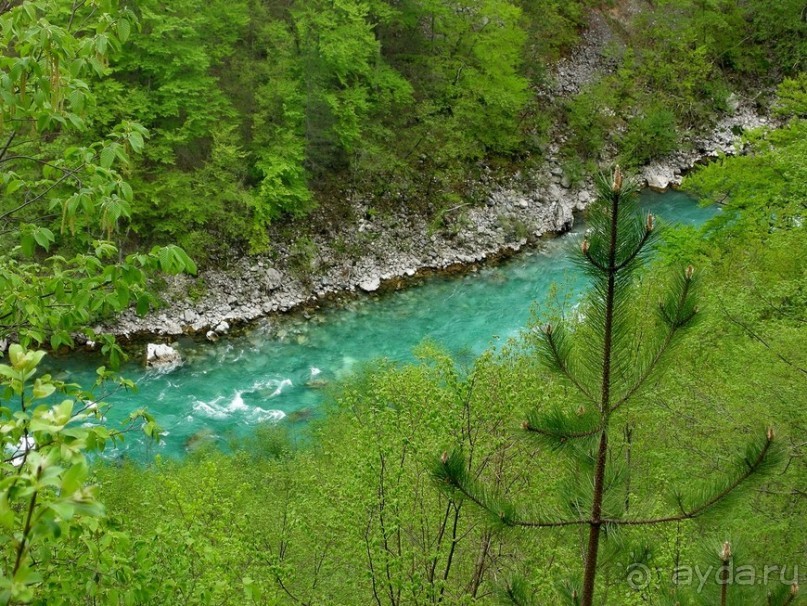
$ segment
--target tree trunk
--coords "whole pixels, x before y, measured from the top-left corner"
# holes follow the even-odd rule
[[[595,483],[585,566],[581,606],[592,606],[593,601],[602,518],[602,505],[604,493],[605,472],[608,452],[608,419],[610,411],[611,365],[612,356],[615,289],[615,280],[618,269],[616,264],[618,219],[621,183],[621,175],[618,168],[615,177],[611,213],[611,224],[609,250],[608,277],[606,295],[602,374],[600,409],[602,429],[600,438],[595,471]]]

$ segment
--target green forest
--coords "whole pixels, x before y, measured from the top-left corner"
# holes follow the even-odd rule
[[[215,0],[0,0],[0,394],[0,604],[165,605],[661,605],[780,606],[807,601],[807,487],[807,237],[807,7],[802,0]],[[520,335],[472,359],[454,355],[439,343],[424,338],[412,363],[370,359],[325,387],[323,410],[303,423],[264,422],[225,448],[204,441],[181,457],[113,455],[137,435],[158,444],[164,434],[157,402],[141,401],[123,362],[137,356],[103,326],[125,311],[160,311],[167,276],[220,268],[248,255],[271,259],[282,246],[305,252],[315,232],[335,238],[356,227],[354,200],[370,201],[372,212],[402,211],[443,229],[442,216],[461,205],[485,206],[485,182],[503,182],[541,167],[552,150],[574,182],[595,176],[597,187],[579,246],[567,252],[590,286],[578,306],[538,305]],[[668,225],[636,207],[640,168],[684,149],[728,115],[738,97],[769,118],[770,127],[742,133],[743,153],[712,157],[685,176],[683,191],[722,210],[700,227]],[[593,19],[609,24],[597,58],[608,68],[564,91],[553,88],[555,66],[569,61],[596,32]],[[103,358],[94,384],[78,384],[51,369],[50,360],[85,356],[76,347],[90,340]],[[108,423],[105,399],[122,392],[138,403],[122,425]]]

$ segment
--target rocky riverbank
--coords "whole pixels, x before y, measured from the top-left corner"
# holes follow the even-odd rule
[[[483,204],[460,204],[444,213],[439,227],[401,206],[397,212],[376,212],[370,199],[351,200],[353,223],[340,222],[306,235],[302,251],[298,242],[273,241],[273,256],[241,258],[227,269],[208,269],[197,277],[179,276],[169,278],[161,293],[167,305],[143,318],[130,311],[122,315],[114,326],[104,328],[126,340],[159,337],[166,339],[182,335],[202,335],[214,340],[236,326],[343,295],[369,293],[400,286],[422,274],[468,266],[511,255],[545,235],[562,232],[572,227],[575,212],[583,210],[594,199],[592,179],[576,184],[564,171],[559,158],[565,135],[554,131],[540,167],[529,174],[514,174],[506,184],[483,178],[479,185],[485,192]],[[709,133],[689,135],[680,152],[643,168],[639,176],[647,186],[659,190],[680,185],[682,176],[695,165],[711,157],[741,152],[739,141],[743,132],[769,123],[766,117],[757,115],[750,105],[730,98],[731,112]],[[614,36],[605,17],[595,14],[579,50],[557,65],[546,89],[535,93],[555,99],[576,93],[599,75],[613,68],[603,51]]]
[[[560,142],[551,146],[548,160],[528,181],[539,184],[526,189],[519,174],[508,184],[491,187],[484,206],[459,206],[447,215],[441,230],[435,230],[421,217],[406,213],[372,215],[369,204],[358,201],[355,216],[360,217],[354,225],[341,225],[338,234],[311,237],[309,266],[302,270],[291,245],[277,244],[276,257],[243,257],[232,268],[204,270],[198,277],[171,276],[162,292],[167,307],[141,318],[129,310],[110,330],[124,339],[205,335],[212,340],[233,328],[272,314],[282,313],[342,294],[371,293],[390,287],[398,287],[421,274],[476,264],[511,255],[545,235],[569,230],[574,221],[574,213],[584,209],[594,198],[592,181],[573,185],[556,159]],[[649,187],[659,190],[680,184],[682,175],[700,161],[719,155],[739,152],[739,132],[767,124],[767,120],[747,108],[738,106],[733,114],[724,118],[713,132],[691,141],[689,151],[678,153],[661,162],[644,167],[640,176]]]

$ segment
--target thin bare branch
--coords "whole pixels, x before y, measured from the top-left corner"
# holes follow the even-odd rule
[[[0,221],[4,220],[11,215],[30,205],[35,203],[42,199],[55,188],[70,177],[75,176],[84,165],[83,164],[71,171],[66,172],[46,189],[35,197],[25,201],[20,205],[0,215]]]
[[[11,144],[16,136],[17,132],[15,129],[11,133],[3,148],[0,152],[0,162],[2,162]]]

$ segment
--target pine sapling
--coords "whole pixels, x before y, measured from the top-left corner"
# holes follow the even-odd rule
[[[638,293],[637,274],[645,264],[659,233],[653,214],[642,216],[637,209],[637,183],[624,177],[618,166],[611,179],[600,176],[597,201],[590,211],[590,228],[575,259],[593,283],[582,320],[545,325],[539,335],[539,354],[550,371],[573,389],[576,401],[568,411],[562,408],[533,411],[522,425],[523,431],[553,448],[580,458],[585,472],[580,491],[590,493],[590,507],[566,518],[549,508],[527,512],[502,499],[467,474],[463,452],[444,453],[435,466],[434,474],[440,486],[493,514],[505,526],[534,528],[587,527],[582,587],[567,594],[570,603],[589,606],[594,603],[601,539],[608,527],[651,526],[693,519],[728,503],[751,478],[762,475],[775,464],[773,429],[769,429],[747,448],[724,477],[698,493],[675,495],[676,509],[663,516],[640,518],[624,497],[607,500],[608,493],[621,488],[612,453],[611,432],[619,414],[625,412],[658,371],[676,340],[697,318],[696,288],[698,279],[694,268],[690,265],[675,275],[658,305],[651,335],[645,327],[639,340],[637,336],[640,327],[630,308]],[[525,603],[525,587],[516,584],[506,593],[514,603]],[[631,423],[630,435],[642,428]]]

